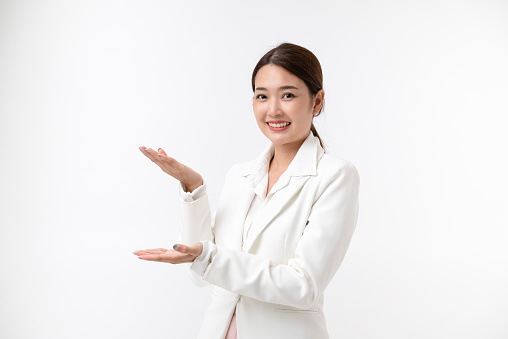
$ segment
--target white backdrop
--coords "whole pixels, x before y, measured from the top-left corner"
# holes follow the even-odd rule
[[[355,162],[361,174],[361,211],[356,232],[345,261],[326,292],[325,310],[332,338],[389,339],[468,338],[508,339],[507,159],[508,67],[508,2],[489,0],[378,1],[374,0],[321,1],[67,1],[63,0],[29,1],[1,0],[0,5],[0,300],[1,338],[194,338],[208,302],[210,289],[192,286],[183,266],[142,262],[130,253],[137,249],[172,246],[178,239],[177,184],[139,153],[138,146],[162,147],[170,154],[203,174],[209,184],[212,207],[216,206],[225,174],[231,164],[256,157],[268,142],[258,130],[252,114],[250,76],[255,63],[267,50],[286,40],[311,49],[321,61],[325,77],[326,107],[316,124],[330,152]]]

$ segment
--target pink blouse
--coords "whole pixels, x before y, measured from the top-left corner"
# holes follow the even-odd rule
[[[236,309],[235,309],[226,335],[225,339],[237,339],[237,335],[236,316]]]

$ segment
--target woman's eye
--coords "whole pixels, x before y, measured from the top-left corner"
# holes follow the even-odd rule
[[[293,98],[295,96],[291,93],[285,93],[283,97],[287,99],[289,98]]]
[[[260,94],[255,97],[258,99],[266,99],[266,96],[262,94]]]

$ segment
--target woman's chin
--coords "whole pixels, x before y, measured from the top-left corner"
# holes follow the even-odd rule
[[[288,136],[267,136],[267,137],[275,147],[295,148],[298,149],[304,141],[305,141],[306,137],[298,138],[295,137],[291,138]]]
[[[270,142],[276,146],[284,145],[285,144],[289,142],[290,142],[290,138],[287,136],[275,133],[269,131],[266,133],[263,134],[270,140]]]

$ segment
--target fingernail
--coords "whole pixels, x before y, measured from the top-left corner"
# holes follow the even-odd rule
[[[158,148],[158,153],[161,149],[162,148]]]
[[[173,247],[174,250],[178,250],[179,249],[179,245],[177,244],[176,243]]]

